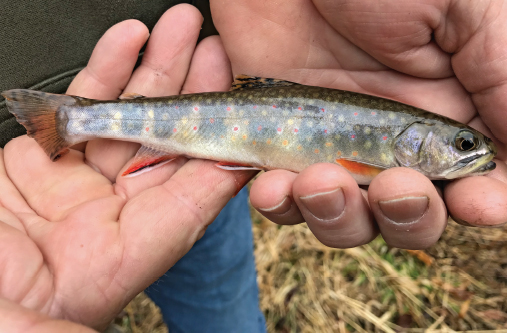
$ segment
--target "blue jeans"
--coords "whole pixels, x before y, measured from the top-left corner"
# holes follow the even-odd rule
[[[192,249],[163,276],[147,289],[146,293],[161,309],[164,320],[169,328],[169,333],[244,332],[249,333],[266,332],[264,316],[259,308],[258,291],[253,251],[253,241],[250,215],[247,200],[247,192],[244,188],[236,197],[232,199],[208,228],[203,238],[196,242]]]

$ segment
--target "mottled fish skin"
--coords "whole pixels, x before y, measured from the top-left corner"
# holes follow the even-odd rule
[[[398,134],[421,116],[419,110],[391,101],[370,97],[369,102],[356,93],[306,86],[266,88],[228,92],[186,95],[164,98],[137,99],[111,102],[95,101],[90,105],[64,107],[60,109],[58,116],[61,120],[61,131],[71,138],[99,137],[132,141],[176,155],[185,155],[198,158],[232,162],[272,169],[285,169],[297,172],[312,164],[320,162],[333,162],[341,158],[372,164],[384,168],[398,166],[393,151],[394,141]]]
[[[375,175],[385,169],[402,165],[399,160],[410,160],[411,156],[399,151],[399,146],[413,145],[411,136],[403,133],[414,124],[427,124],[475,131],[464,125],[447,118],[401,103],[385,99],[352,92],[296,84],[292,85],[185,95],[157,98],[136,98],[127,100],[105,101],[76,98],[74,103],[69,103],[59,106],[56,115],[58,133],[72,144],[95,138],[106,138],[137,142],[147,147],[164,152],[171,156],[182,155],[268,169],[284,169],[298,172],[312,164],[322,162],[338,163],[346,167],[359,184],[368,184]],[[492,142],[483,145],[492,155],[488,161],[494,157]],[[426,172],[432,179],[444,178]],[[420,170],[419,166],[405,165]]]

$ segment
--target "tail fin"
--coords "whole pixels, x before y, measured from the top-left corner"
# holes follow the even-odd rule
[[[26,128],[28,135],[36,140],[36,141],[53,161],[57,159],[63,154],[67,152],[70,145],[60,133],[58,128],[57,111],[61,105],[73,105],[76,101],[75,97],[22,89],[15,89],[2,92],[2,96],[6,99],[6,102],[9,112],[15,116],[18,122]]]

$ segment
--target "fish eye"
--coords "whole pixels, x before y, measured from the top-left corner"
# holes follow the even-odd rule
[[[468,131],[460,131],[456,136],[455,140],[455,144],[458,149],[462,151],[470,151],[476,148],[479,144],[478,139],[472,132]]]

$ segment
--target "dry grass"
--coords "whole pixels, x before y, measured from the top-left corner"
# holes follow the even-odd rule
[[[380,238],[365,246],[343,250],[327,248],[318,242],[305,225],[281,227],[269,222],[253,211],[258,281],[261,293],[260,305],[266,316],[269,332],[450,332],[458,331],[477,332],[507,332],[507,228],[495,229],[464,228],[451,221],[445,233],[438,243],[427,251],[408,251],[391,248]],[[155,307],[145,296],[139,295],[116,320],[118,332],[167,332]]]

